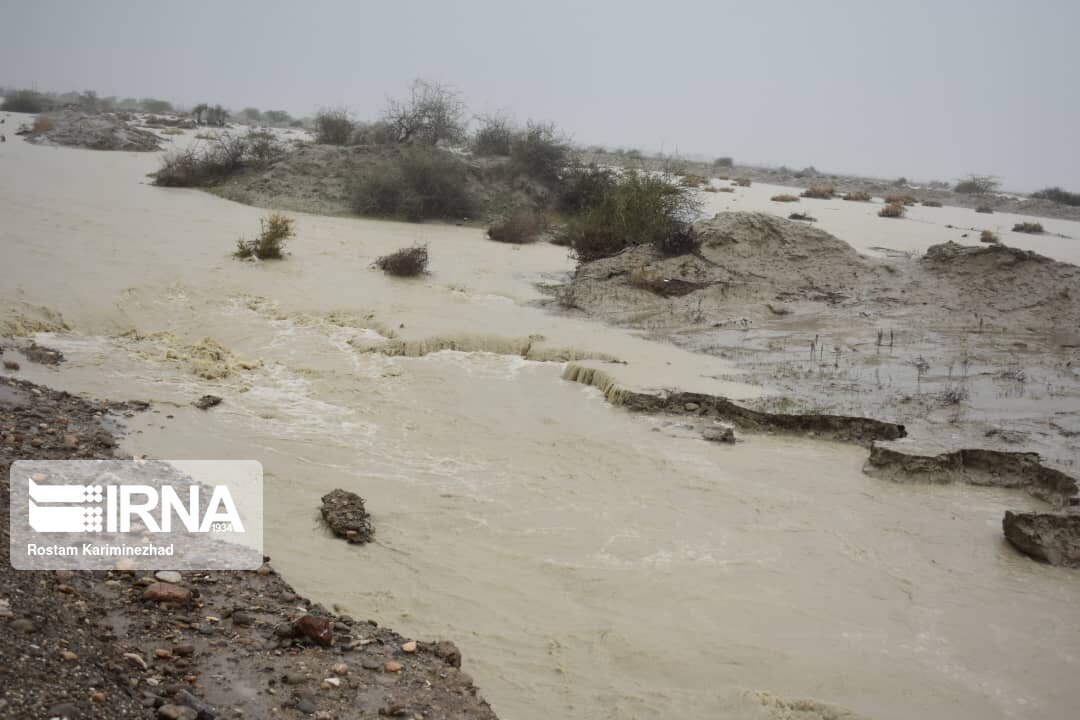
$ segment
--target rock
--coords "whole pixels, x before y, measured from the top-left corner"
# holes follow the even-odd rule
[[[122,655],[130,664],[135,665],[144,670],[148,669],[148,666],[145,660],[138,654],[129,652]]]
[[[735,439],[733,428],[729,426],[706,427],[702,432],[702,437],[707,441],[713,442],[734,443]]]
[[[174,655],[182,657],[188,657],[194,654],[194,646],[189,644],[184,644],[180,645],[176,645],[171,649]]]
[[[1039,561],[1058,566],[1080,568],[1080,513],[1015,513],[1006,510],[1003,520],[1003,529],[1006,539],[1019,551]]]
[[[332,671],[337,675],[343,676],[348,674],[349,668],[347,664],[343,663],[337,663],[332,667]]]
[[[29,634],[36,632],[36,627],[32,620],[24,618],[19,618],[11,623],[11,628],[18,633]]]
[[[315,702],[309,698],[301,698],[296,705],[297,709],[306,714],[314,714],[317,709]]]
[[[440,641],[435,643],[431,650],[436,656],[444,660],[445,663],[453,667],[460,668],[462,659],[461,652],[453,642],[449,641]]]
[[[331,622],[327,618],[311,615],[305,615],[295,621],[294,625],[296,629],[300,634],[317,643],[324,646],[331,646],[333,637]]]
[[[174,693],[174,699],[177,703],[187,707],[195,711],[198,720],[213,720],[218,714],[216,709],[206,702],[197,697],[187,690],[179,689]],[[189,677],[193,678],[187,682],[194,682],[194,676],[185,676],[185,680]]]
[[[72,662],[78,660],[78,656],[76,653],[69,650],[65,650],[60,653],[62,658],[66,661]]]
[[[334,677],[330,677],[324,679],[319,686],[323,689],[329,689],[336,688],[340,687],[341,683],[340,678]]]
[[[155,578],[163,582],[177,584],[181,582],[182,578],[181,574],[176,571],[163,570],[155,573]]]
[[[106,693],[98,691],[91,695],[91,700],[96,703],[101,704],[105,703],[107,699]]]
[[[257,569],[257,574],[264,576],[271,574],[272,570],[269,566],[264,564]]]
[[[285,684],[294,685],[301,685],[306,681],[306,677],[302,673],[294,672],[286,672],[282,679]]]
[[[198,720],[199,714],[195,709],[182,705],[166,704],[158,708],[158,717],[164,720]]]
[[[133,559],[125,557],[117,561],[114,566],[115,570],[119,572],[129,573],[135,571],[135,563]]]
[[[63,703],[51,707],[46,711],[45,716],[51,720],[79,720],[82,716],[81,712],[78,707],[71,703]]]
[[[384,669],[388,672],[395,673],[400,672],[403,668],[402,664],[396,661],[389,661],[384,664]]]
[[[401,646],[402,651],[408,653],[415,653],[417,650],[417,645],[416,641],[408,641]]]
[[[223,399],[218,396],[208,394],[201,397],[193,403],[195,407],[202,410],[206,410],[222,403]]]
[[[382,667],[379,661],[378,661],[373,658],[365,658],[361,660],[361,666],[365,669],[374,671],[378,670]]]
[[[4,368],[8,370],[16,371],[20,369],[20,366],[18,362],[11,360],[4,360],[3,363]]]
[[[693,402],[689,402],[684,405],[684,409],[688,412],[694,412],[700,409],[699,404]]]
[[[160,659],[166,659],[170,658],[174,655],[171,649],[165,648],[158,648],[154,650],[155,656]]]
[[[240,611],[234,611],[232,614],[231,619],[234,625],[241,626],[250,626],[254,624],[255,620],[254,616],[248,613]]]
[[[143,600],[158,602],[187,603],[192,599],[192,592],[185,588],[170,583],[156,582],[144,589],[142,596]]]
[[[364,500],[354,493],[340,489],[336,489],[322,497],[321,514],[327,524],[336,535],[344,538],[351,543],[366,543],[372,540],[373,532],[369,515],[364,508]]]

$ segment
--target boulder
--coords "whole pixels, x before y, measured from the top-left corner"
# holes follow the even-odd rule
[[[1003,519],[1003,529],[1006,539],[1019,551],[1035,559],[1052,565],[1076,568],[1080,567],[1080,513],[1071,512],[1065,513],[1016,513],[1007,510]]]

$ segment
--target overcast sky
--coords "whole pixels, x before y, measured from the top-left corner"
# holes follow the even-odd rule
[[[731,155],[740,161],[923,179],[953,179],[969,172],[1000,174],[1010,188],[1027,189],[1059,184],[1080,191],[1080,0],[800,1],[564,0],[415,0],[403,2],[225,0],[180,2],[0,0],[0,85],[33,86],[43,90],[96,89],[102,95],[158,97],[186,104],[202,101],[310,114],[321,105],[347,105],[360,117],[374,116],[388,95],[401,93],[415,76],[450,83],[462,92],[474,113],[504,108],[516,117],[555,121],[579,142],[688,154]]]

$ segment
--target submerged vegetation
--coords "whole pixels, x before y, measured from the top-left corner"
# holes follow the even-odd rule
[[[1014,232],[1033,234],[1040,234],[1044,232],[1044,229],[1041,223],[1035,222],[1023,222],[1017,223],[1012,228]]]
[[[295,220],[280,213],[275,212],[260,220],[260,233],[255,239],[247,240],[242,238],[237,241],[237,248],[234,254],[237,258],[279,259],[283,258],[283,249],[288,240],[295,236]]]
[[[386,274],[399,277],[411,277],[420,275],[426,272],[429,258],[427,246],[415,246],[404,248],[385,256],[379,257],[374,264]]]

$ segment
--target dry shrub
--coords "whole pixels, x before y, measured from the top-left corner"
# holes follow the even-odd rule
[[[720,190],[720,189],[713,186],[707,186],[701,189],[705,192],[714,193],[721,191]]]
[[[1023,223],[1018,223],[1013,226],[1013,231],[1017,232],[1033,234],[1040,234],[1044,232],[1044,229],[1041,223],[1037,223],[1021,222]]]
[[[891,204],[914,205],[916,202],[915,196],[905,193],[903,194],[888,194],[884,196],[885,204]]]
[[[779,194],[771,197],[771,201],[776,202],[799,202],[799,197],[789,194]]]
[[[488,237],[493,241],[520,244],[529,243],[536,240],[540,234],[546,230],[548,225],[547,220],[544,216],[531,209],[519,209],[490,226],[487,231]]]
[[[999,238],[995,233],[988,229],[984,229],[981,233],[980,238],[980,242],[985,243],[999,243]]]
[[[847,201],[869,202],[873,199],[870,193],[863,191],[853,191],[846,194],[843,199]]]
[[[692,174],[685,174],[680,178],[680,182],[684,187],[698,188],[706,184],[709,180],[703,176]]]
[[[808,214],[795,212],[788,215],[788,219],[793,220],[798,220],[811,222],[815,222],[816,218],[813,217]]]
[[[408,277],[417,276],[426,272],[429,257],[427,246],[415,246],[401,249],[391,254],[380,257],[375,261],[376,266],[387,274],[400,277]]]
[[[751,187],[751,179],[747,178],[737,178],[733,181],[736,186],[743,187]]]
[[[935,200],[923,200],[921,204],[926,207],[933,207],[938,208],[942,207],[942,202]]]
[[[802,192],[801,196],[803,197],[815,199],[832,199],[835,194],[835,188],[832,186],[812,186]]]
[[[674,229],[669,235],[661,237],[654,241],[654,247],[662,254],[670,257],[694,253],[701,249],[702,239],[690,224]]]
[[[993,214],[993,208],[987,205],[980,205],[975,208],[975,212],[985,214]]]
[[[1031,198],[1046,200],[1075,207],[1080,206],[1080,193],[1069,192],[1059,187],[1049,187],[1031,194]]]
[[[239,258],[279,259],[283,257],[283,249],[288,239],[295,235],[295,220],[280,213],[275,212],[260,220],[261,230],[259,236],[252,240],[246,240],[242,238],[237,241],[237,249],[234,255]]]
[[[906,206],[901,203],[890,203],[882,207],[878,214],[880,217],[893,218],[898,218],[903,217],[906,211]]]
[[[628,283],[633,287],[648,291],[663,297],[674,297],[683,296],[707,287],[707,283],[701,283],[672,278],[666,278],[650,272],[643,267],[634,268],[629,274]]]
[[[38,135],[46,133],[53,129],[55,127],[55,123],[49,118],[41,116],[35,118],[32,124],[31,131],[32,135]]]
[[[715,189],[715,192],[734,193],[735,191],[733,187],[721,187]]]

